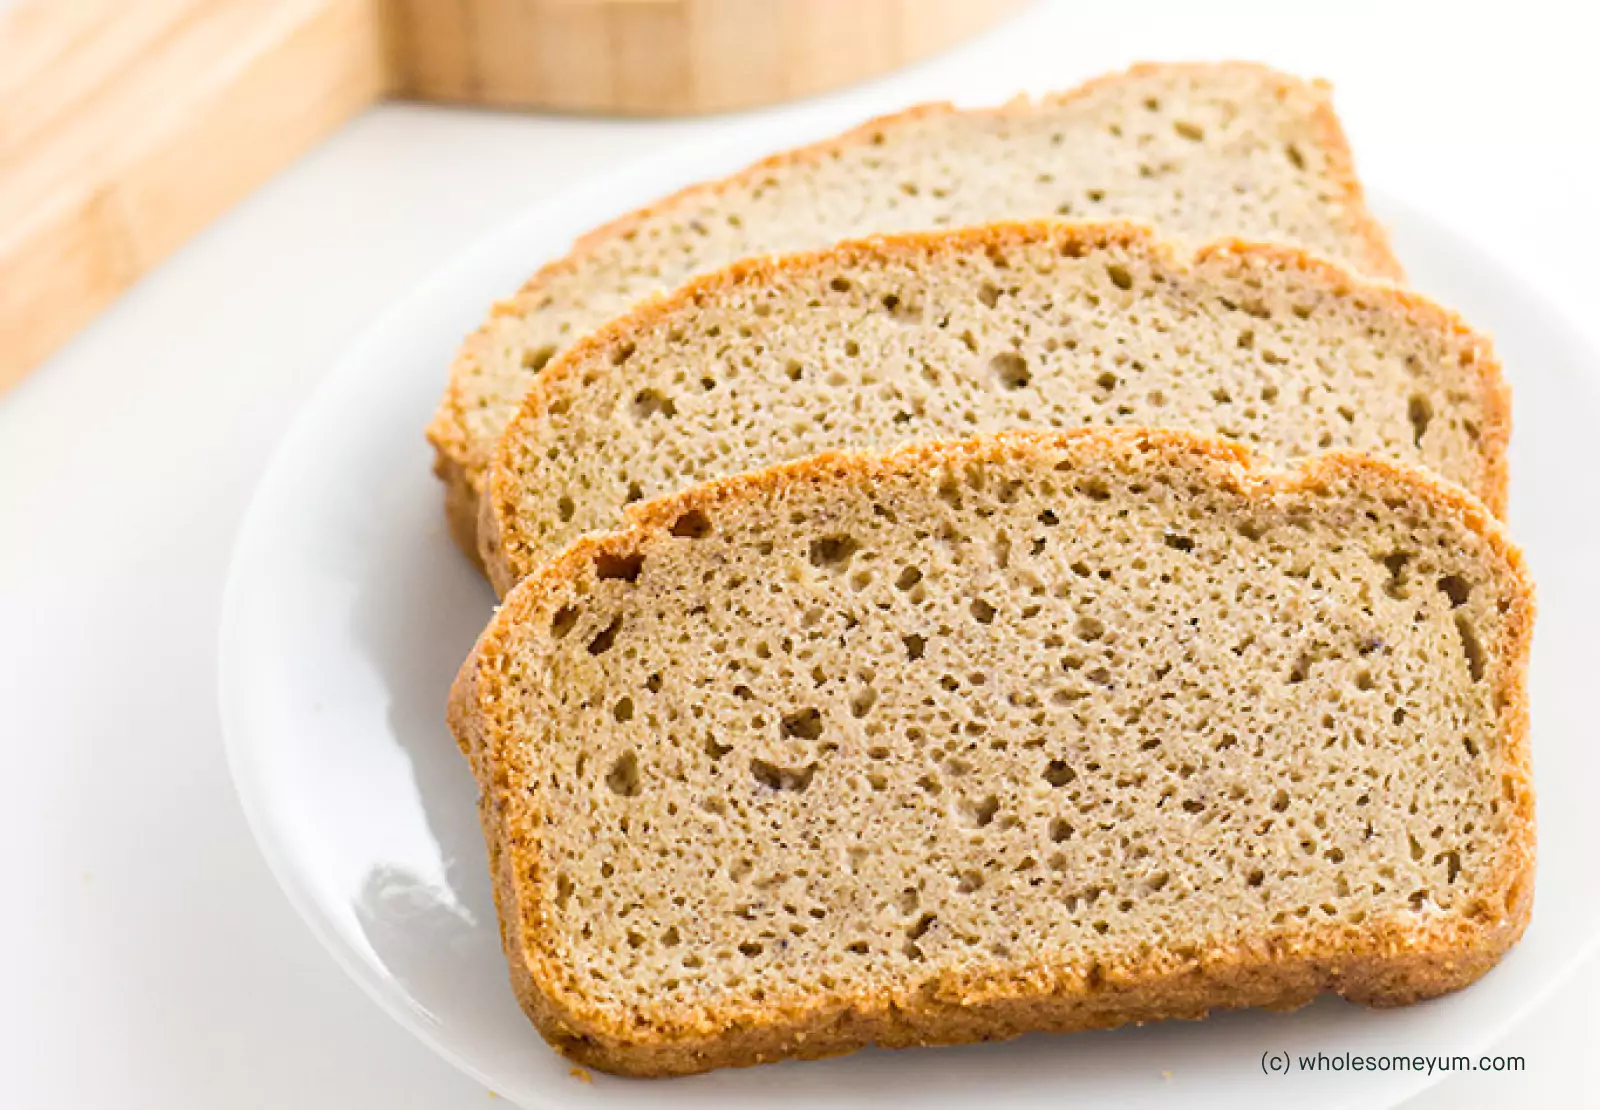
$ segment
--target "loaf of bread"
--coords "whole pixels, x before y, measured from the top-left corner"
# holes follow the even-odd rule
[[[1294,1007],[1327,990],[1375,1007],[1409,1003],[1471,984],[1520,936],[1531,906],[1534,833],[1524,684],[1534,606],[1522,559],[1480,501],[1423,471],[1343,452],[1281,470],[1217,439],[1151,429],[1079,429],[910,446],[885,455],[827,455],[722,480],[637,507],[627,529],[584,537],[513,590],[456,680],[449,718],[478,778],[512,983],[526,1011],[553,1046],[586,1065],[647,1077],[886,1046],[962,1042],[1203,1014],[1216,1007]]]
[[[1030,426],[1133,425],[1178,427],[1225,435],[1281,462],[1333,448],[1353,448],[1426,465],[1503,509],[1510,404],[1490,342],[1437,305],[1385,283],[1375,284],[1291,248],[1227,241],[1188,255],[1134,226],[1045,222],[882,237],[799,256],[740,263],[635,310],[578,343],[543,373],[503,437],[489,481],[480,531],[484,564],[500,593],[583,531],[615,527],[625,505],[714,478],[831,449],[860,450]]]
[[[688,278],[745,257],[814,248],[878,232],[965,225],[1015,218],[1135,219],[1197,242],[1230,235],[1296,244],[1369,273],[1393,277],[1401,274],[1381,229],[1369,214],[1326,89],[1253,65],[1145,65],[1036,102],[1022,99],[992,110],[962,111],[937,103],[871,122],[838,138],[769,159],[725,180],[690,188],[595,231],[538,273],[466,340],[452,367],[447,391],[429,428],[454,535],[469,553],[475,553],[476,504],[493,446],[541,367],[579,338],[647,296],[674,288]]]

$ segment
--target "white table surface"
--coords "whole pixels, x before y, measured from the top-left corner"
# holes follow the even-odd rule
[[[377,1010],[322,952],[280,895],[247,834],[224,766],[214,694],[218,602],[234,534],[258,474],[304,397],[383,309],[440,264],[527,204],[630,160],[721,130],[828,112],[861,117],[920,99],[997,100],[1016,90],[1060,87],[1139,58],[1246,57],[1333,79],[1363,175],[1480,237],[1505,264],[1536,281],[1600,343],[1600,228],[1595,217],[1600,80],[1582,5],[1423,3],[1261,4],[1068,0],[1042,6],[970,45],[866,87],[770,112],[702,121],[636,122],[541,118],[389,105],[369,112],[252,196],[149,277],[0,404],[0,830],[9,893],[0,920],[0,1107],[444,1107],[484,1105],[490,1093],[452,1070]],[[1527,1057],[1524,1075],[1452,1077],[1411,1107],[1600,1106],[1591,1056],[1600,1050],[1600,962],[1592,960],[1494,1050]]]

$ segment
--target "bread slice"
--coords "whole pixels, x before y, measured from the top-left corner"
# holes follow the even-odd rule
[[[450,372],[449,386],[429,430],[455,536],[475,555],[476,504],[493,446],[541,367],[582,336],[647,296],[743,257],[812,248],[877,232],[972,224],[1012,218],[1131,218],[1199,242],[1228,234],[1292,243],[1373,274],[1397,278],[1401,272],[1365,202],[1325,85],[1301,81],[1252,64],[1144,65],[1038,101],[1019,99],[998,108],[968,112],[935,103],[873,121],[837,138],[771,158],[727,179],[695,186],[596,230],[538,273],[466,340]]]
[[[1524,682],[1534,605],[1522,558],[1480,502],[1424,472],[1345,452],[1281,470],[1221,441],[1180,432],[1105,429],[1012,434],[873,455],[828,455],[722,480],[638,507],[625,531],[587,536],[513,590],[456,680],[449,719],[478,776],[512,981],[525,1009],[551,1044],[584,1064],[634,1075],[667,1075],[880,1045],[940,1044],[1204,1014],[1213,1007],[1294,1007],[1327,990],[1375,1007],[1408,1003],[1470,984],[1520,936],[1531,907],[1534,836]]]
[[[858,450],[1028,426],[1163,425],[1224,434],[1282,462],[1330,448],[1355,448],[1426,465],[1503,509],[1510,404],[1490,342],[1450,313],[1413,294],[1362,279],[1290,248],[1227,241],[1188,255],[1130,224],[1078,225],[1046,222],[885,237],[800,256],[740,263],[643,306],[578,343],[543,373],[501,442],[483,505],[483,559],[500,593],[583,531],[616,527],[625,504],[726,475],[831,449]]]

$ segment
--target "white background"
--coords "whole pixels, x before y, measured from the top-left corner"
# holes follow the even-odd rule
[[[371,111],[251,197],[147,279],[0,404],[0,843],[6,892],[0,910],[0,1107],[482,1107],[489,1094],[430,1055],[348,983],[282,900],[248,836],[223,764],[214,694],[216,622],[230,546],[254,482],[305,395],[386,306],[466,245],[530,203],[628,161],[724,130],[828,110],[864,116],[932,97],[975,103],[1062,86],[1138,59],[1249,57],[1331,80],[1364,177],[1472,235],[1512,269],[1536,283],[1600,344],[1599,77],[1587,4],[1338,3],[1067,0],[1043,5],[968,46],[874,84],[803,105],[724,119],[651,123],[540,118],[393,106]],[[1600,1106],[1593,1056],[1600,1048],[1600,962],[1592,960],[1494,1050],[1526,1056],[1524,1075],[1455,1077],[1411,1104],[1417,1110],[1514,1105]],[[1591,511],[1598,491],[1572,490],[1575,511]]]

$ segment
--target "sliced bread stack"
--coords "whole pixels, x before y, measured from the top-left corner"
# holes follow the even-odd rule
[[[687,189],[588,234],[566,256],[544,267],[467,339],[451,369],[449,387],[429,428],[453,533],[466,551],[476,553],[477,502],[496,442],[538,373],[581,337],[644,298],[741,258],[822,247],[843,239],[891,231],[972,225],[1007,219],[1134,219],[1195,244],[1227,235],[1290,243],[1376,276],[1401,276],[1382,230],[1366,209],[1347,146],[1324,87],[1248,64],[1142,66],[1039,101],[1020,99],[990,110],[960,111],[947,104],[931,104],[871,122],[829,141],[775,156],[729,178]]]
[[[478,552],[504,602],[456,680],[448,717],[476,776],[513,988],[546,1040],[579,1062],[630,1075],[671,1075],[883,1045],[942,1044],[1204,1014],[1215,1007],[1298,1005],[1327,990],[1370,1005],[1399,1005],[1466,986],[1520,937],[1530,912],[1534,843],[1525,686],[1534,600],[1522,559],[1503,531],[1510,402],[1490,342],[1446,310],[1402,289],[1322,90],[1253,66],[1146,66],[1065,95],[981,113],[920,109],[684,193],[598,231],[538,275],[466,344],[431,431],[458,541]]]

